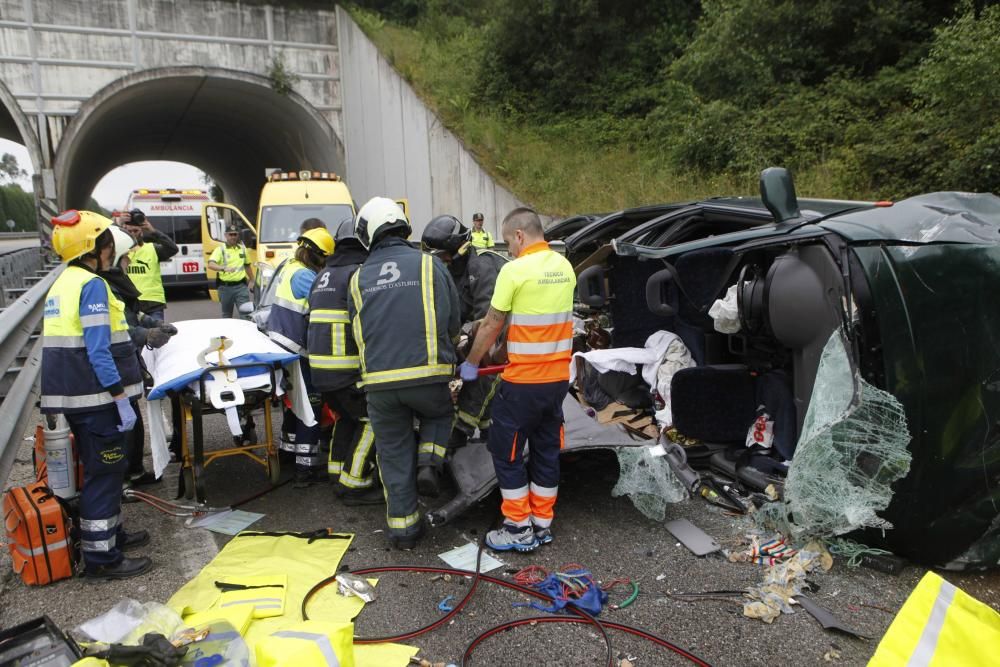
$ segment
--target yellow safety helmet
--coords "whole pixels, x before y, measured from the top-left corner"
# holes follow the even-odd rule
[[[299,244],[308,241],[325,256],[331,255],[334,250],[334,240],[326,228],[322,227],[309,230],[303,233],[298,239]]]
[[[53,226],[52,247],[65,263],[92,252],[95,248],[97,238],[113,224],[111,220],[97,213],[89,211],[79,211],[70,209],[51,219]]]

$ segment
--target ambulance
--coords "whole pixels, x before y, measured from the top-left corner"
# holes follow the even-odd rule
[[[333,235],[341,222],[353,218],[355,213],[354,203],[346,184],[334,172],[275,170],[269,174],[261,192],[255,223],[250,223],[246,216],[234,205],[219,203],[209,203],[202,206],[202,233],[205,257],[209,256],[215,247],[224,242],[224,232],[228,224],[237,223],[244,228],[243,240],[255,269],[255,302],[266,287],[279,264],[293,255],[302,223],[308,220],[319,219]],[[215,271],[208,271],[208,278],[214,281]]]
[[[212,200],[205,190],[195,189],[136,189],[130,194],[125,211],[139,209],[144,213],[153,227],[170,237],[179,246],[179,251],[173,258],[159,263],[164,287],[180,286],[205,288],[210,284],[206,274],[201,231],[201,216],[203,204]]]

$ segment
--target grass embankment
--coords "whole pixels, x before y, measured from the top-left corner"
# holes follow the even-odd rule
[[[720,195],[755,195],[758,191],[757,179],[751,175],[708,175],[676,171],[665,158],[665,147],[631,139],[627,121],[619,119],[563,120],[544,125],[518,121],[516,117],[474,110],[468,92],[472,87],[476,49],[482,46],[469,32],[445,41],[428,40],[415,29],[396,25],[355,9],[353,15],[381,52],[450,130],[456,134],[487,171],[516,195],[547,215],[561,216],[591,212],[607,212],[640,205],[694,199]],[[810,168],[795,174],[799,196],[862,198],[872,193],[842,193],[824,168]]]

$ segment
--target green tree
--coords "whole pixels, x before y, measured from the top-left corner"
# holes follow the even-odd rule
[[[10,182],[14,182],[27,176],[27,172],[21,169],[15,156],[10,153],[4,153],[0,158],[0,176]]]

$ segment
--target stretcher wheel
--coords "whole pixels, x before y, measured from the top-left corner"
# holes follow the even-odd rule
[[[184,494],[185,499],[189,500],[193,499],[195,490],[193,471],[193,469],[185,466],[182,471]]]
[[[272,485],[276,485],[279,481],[280,477],[280,462],[277,453],[268,454],[267,463],[268,477],[269,481]]]

